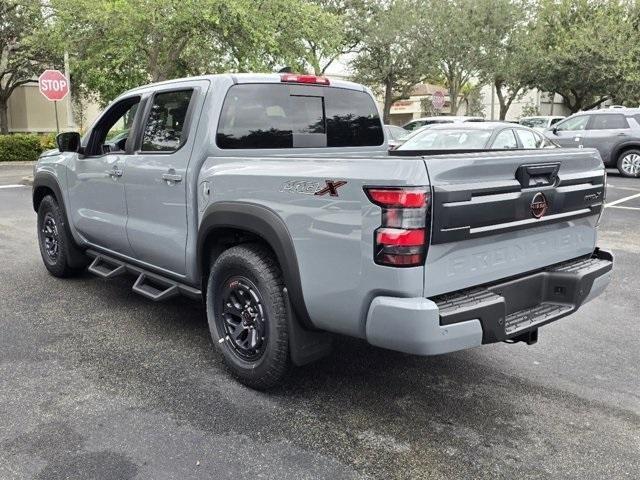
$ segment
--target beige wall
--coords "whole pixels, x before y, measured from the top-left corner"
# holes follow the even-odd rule
[[[9,99],[8,108],[9,131],[14,132],[56,132],[56,120],[54,103],[46,99],[39,91],[37,83],[23,85],[16,88]],[[59,127],[61,131],[73,130],[78,128],[68,114],[69,102],[69,95],[57,103]],[[98,105],[89,103],[86,109],[84,129],[91,124],[100,111]]]

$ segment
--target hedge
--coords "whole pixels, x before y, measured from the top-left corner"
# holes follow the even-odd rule
[[[21,134],[11,134],[9,135],[0,135],[0,162],[21,161],[35,161],[43,150],[54,147],[49,135]]]

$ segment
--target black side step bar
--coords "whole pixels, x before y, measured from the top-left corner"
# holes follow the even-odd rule
[[[133,291],[154,301],[160,301],[168,299],[181,294],[192,298],[199,299],[202,297],[201,291],[195,288],[149,271],[137,266],[93,250],[87,250],[86,254],[95,258],[89,267],[88,271],[102,278],[107,279],[127,273],[137,275],[137,279],[132,287]]]
[[[88,268],[88,271],[99,277],[107,279],[120,275],[126,272],[125,266],[119,263],[112,262],[102,256],[98,255],[94,259]]]

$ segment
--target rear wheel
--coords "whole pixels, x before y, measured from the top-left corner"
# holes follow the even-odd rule
[[[284,286],[280,269],[272,253],[260,244],[247,244],[230,248],[221,254],[211,266],[207,284],[206,297],[207,316],[212,338],[223,354],[227,367],[241,382],[253,388],[264,389],[272,387],[281,381],[290,366],[287,314],[283,290]]]
[[[617,167],[620,172],[623,176],[630,177],[640,177],[640,150],[633,149],[622,152],[619,157],[617,163]]]
[[[77,273],[83,265],[78,259],[84,257],[65,228],[65,218],[64,213],[54,197],[49,194],[42,199],[38,209],[37,223],[40,252],[45,266],[52,275],[58,277],[67,277]]]

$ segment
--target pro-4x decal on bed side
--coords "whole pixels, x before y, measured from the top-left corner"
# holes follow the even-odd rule
[[[298,193],[308,195],[315,195],[322,196],[328,194],[331,196],[335,197],[339,196],[338,192],[338,188],[346,184],[348,181],[325,180],[325,184],[323,187],[319,181],[294,180],[288,180],[280,188],[280,192]]]
[[[314,193],[319,196],[324,195],[328,193],[332,196],[339,197],[337,190],[340,187],[346,184],[348,181],[341,181],[325,180],[326,186],[322,189]]]

